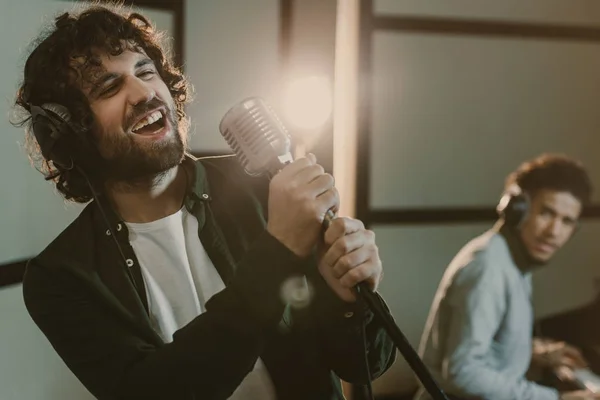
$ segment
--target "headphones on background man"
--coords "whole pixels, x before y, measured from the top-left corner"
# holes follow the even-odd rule
[[[515,228],[519,228],[525,219],[530,209],[530,197],[522,190],[518,184],[514,183],[507,188],[505,190],[496,208],[496,210],[499,216],[504,219],[505,223],[510,227]]]

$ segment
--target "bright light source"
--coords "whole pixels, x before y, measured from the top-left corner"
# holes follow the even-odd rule
[[[329,118],[332,111],[332,94],[329,80],[324,77],[311,76],[290,82],[284,93],[283,100],[283,111],[286,118],[292,126],[290,128],[297,128],[310,130],[321,127]]]

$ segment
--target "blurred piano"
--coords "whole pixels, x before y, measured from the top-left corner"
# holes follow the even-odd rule
[[[564,341],[580,348],[584,356],[590,364],[590,369],[599,376],[600,374],[600,295],[591,302],[583,306],[538,320],[536,323],[536,336],[541,336]]]

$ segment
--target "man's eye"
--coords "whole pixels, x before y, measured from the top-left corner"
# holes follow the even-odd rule
[[[149,70],[141,72],[138,76],[145,78],[149,78],[153,76],[155,73],[156,72],[152,70]]]
[[[100,94],[102,96],[107,96],[113,94],[117,91],[117,85],[112,85],[103,89]]]

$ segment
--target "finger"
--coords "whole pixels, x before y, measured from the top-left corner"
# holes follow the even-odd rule
[[[567,356],[566,359],[570,360],[574,365],[575,366],[585,366],[587,365],[587,361],[582,357],[575,357]]]
[[[576,348],[568,346],[564,350],[564,355],[569,358],[580,364],[587,364],[587,363],[581,352]]]
[[[332,175],[325,173],[321,172],[320,174],[312,176],[310,181],[306,180],[304,181],[308,183],[307,189],[311,196],[317,197],[322,194],[331,189],[334,188],[334,180]]]
[[[373,254],[371,250],[367,247],[361,247],[344,255],[343,255],[337,259],[335,263],[332,268],[332,274],[337,278],[341,278],[345,274],[351,270],[365,263],[370,260]]]
[[[587,363],[585,359],[581,358],[575,358],[567,356],[563,358],[563,363],[568,365],[572,367],[586,367]]]
[[[330,246],[322,259],[325,263],[333,268],[340,258],[362,247],[365,241],[358,231],[339,236]]]
[[[308,158],[304,157],[297,159],[291,163],[286,165],[273,179],[290,179],[298,174],[299,172],[312,165],[314,165],[314,162]]]
[[[554,342],[550,341],[549,344],[550,351],[552,351],[564,349],[568,346],[567,345],[565,341],[556,341]]]
[[[571,347],[566,347],[564,350],[565,355],[575,358],[583,359],[583,355],[582,354],[577,348]]]
[[[569,368],[573,368],[577,367],[577,363],[573,360],[568,358],[564,358],[560,363],[561,366],[565,366]]]
[[[324,240],[327,245],[332,245],[340,238],[344,236],[364,229],[364,225],[361,220],[345,217],[339,217],[334,219],[329,227],[325,233]]]
[[[302,184],[310,184],[316,179],[325,174],[323,166],[319,164],[312,164],[297,172],[296,175],[291,178],[295,181]]]
[[[318,196],[314,204],[317,209],[319,216],[319,221],[322,223],[328,210],[335,209],[339,207],[339,194],[336,188],[331,188],[322,194]],[[333,221],[334,221],[338,218],[334,218]]]
[[[371,262],[366,262],[350,270],[343,275],[339,280],[340,284],[344,287],[348,288],[352,288],[361,282],[368,281],[371,277],[375,275],[377,266]],[[368,282],[369,286],[373,286],[373,282]]]

